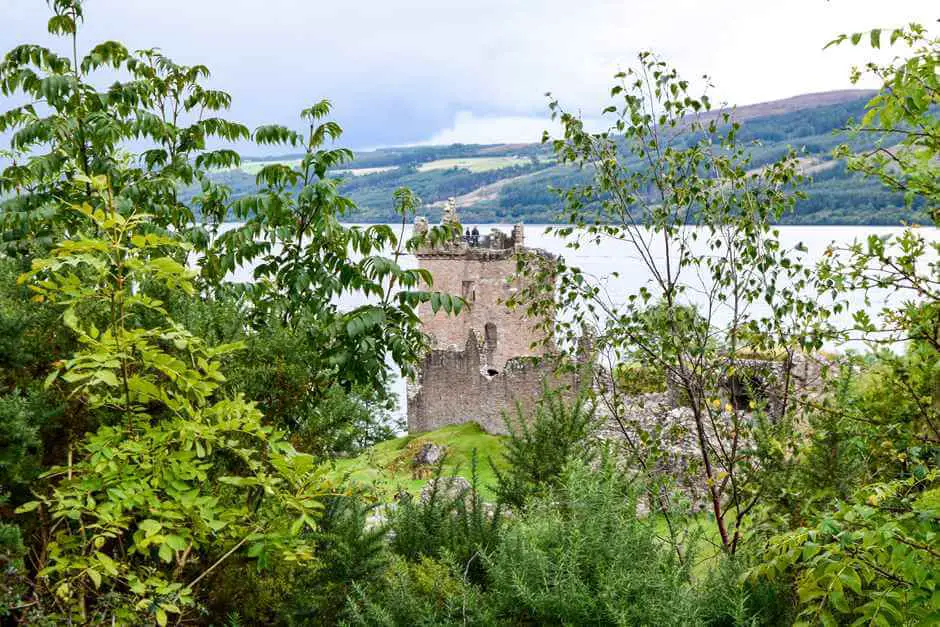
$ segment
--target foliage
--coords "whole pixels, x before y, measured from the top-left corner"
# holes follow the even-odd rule
[[[16,158],[0,175],[0,195],[16,193],[4,201],[3,228],[8,245],[20,249],[32,243],[50,246],[68,225],[75,224],[76,217],[63,207],[98,201],[91,184],[71,185],[72,176],[107,176],[123,210],[131,206],[147,206],[153,228],[172,226],[195,243],[206,241],[205,231],[193,225],[193,210],[178,199],[178,185],[200,183],[203,191],[196,203],[202,216],[225,214],[218,206],[226,194],[205,177],[210,168],[238,165],[239,155],[228,148],[207,149],[215,141],[235,141],[249,136],[246,127],[213,115],[228,108],[230,95],[202,86],[209,70],[202,65],[188,66],[178,65],[155,49],[132,52],[116,41],[101,42],[80,58],[77,43],[84,14],[81,0],[57,0],[49,4],[54,14],[48,24],[49,33],[67,39],[73,52],[71,58],[59,55],[49,48],[25,43],[8,52],[0,64],[0,94],[25,96],[25,103],[0,114],[0,132],[11,131],[11,147]],[[123,78],[100,90],[88,81],[99,71]],[[122,146],[131,143],[142,146],[136,159],[124,153]]]
[[[488,508],[480,495],[476,454],[471,461],[471,476],[468,489],[451,488],[450,483],[456,475],[456,470],[449,478],[442,475],[443,463],[438,465],[433,486],[419,500],[406,493],[402,495],[389,525],[394,535],[390,545],[393,552],[413,561],[422,556],[437,558],[447,556],[464,572],[464,577],[475,583],[482,583],[485,573],[483,566],[485,558],[496,546],[502,529],[503,515],[500,507]]]
[[[662,501],[670,492],[671,474],[644,462],[660,455],[655,439],[631,419],[620,387],[608,379],[626,362],[661,372],[691,412],[689,437],[702,468],[705,490],[724,549],[732,553],[737,550],[744,521],[761,496],[760,477],[767,471],[753,442],[758,435],[747,408],[728,405],[728,381],[741,367],[739,351],[785,352],[784,368],[795,350],[819,348],[830,312],[805,292],[811,275],[800,263],[800,255],[782,248],[772,223],[793,207],[800,179],[794,152],[756,169],[736,137],[741,127],[725,112],[711,115],[708,94],[695,98],[689,94],[689,83],[652,54],[641,53],[637,69],[619,73],[611,92],[612,104],[602,112],[612,120],[608,131],[588,133],[582,120],[552,100],[548,106],[561,123],[562,136],[554,140],[546,133],[559,161],[590,172],[593,180],[558,191],[566,206],[560,219],[571,225],[547,230],[569,238],[572,249],[602,241],[617,243],[625,254],[636,257],[648,283],[624,298],[613,297],[603,286],[604,277],[593,278],[560,259],[549,265],[522,258],[519,268],[530,286],[510,299],[537,319],[545,321],[565,349],[572,350],[585,329],[596,329],[593,341],[603,364],[596,387],[603,392],[602,402],[630,442],[654,443],[652,452],[633,447],[634,460],[645,469],[652,499]]]
[[[293,624],[336,624],[346,613],[347,599],[359,587],[379,584],[389,561],[386,536],[388,530],[386,525],[370,519],[380,506],[376,503],[369,504],[362,495],[327,498],[323,515],[319,519],[319,530],[316,536],[316,549],[323,565],[315,570],[303,569],[296,578],[291,606]]]
[[[830,46],[849,41],[855,46],[866,39],[874,50],[881,47],[883,37],[887,38],[891,46],[900,43],[908,48],[908,56],[894,58],[889,64],[867,63],[863,69],[853,68],[852,81],[857,82],[867,73],[881,81],[883,87],[866,105],[866,115],[851,129],[858,133],[873,133],[879,140],[871,150],[849,157],[849,168],[877,178],[890,189],[903,192],[908,205],[918,199],[926,201],[928,214],[935,223],[940,219],[940,168],[936,156],[940,151],[940,120],[937,115],[937,107],[940,103],[940,78],[936,69],[940,58],[940,38],[930,36],[925,28],[918,24],[891,30],[881,29],[841,36],[831,42]],[[849,154],[844,145],[836,153],[843,156]]]
[[[485,625],[494,623],[492,613],[478,589],[464,578],[456,564],[423,556],[416,562],[407,561],[401,557],[394,557],[380,584],[369,588],[357,586],[350,603],[350,624],[377,626],[411,625],[425,627],[444,625],[464,625],[468,624]]]
[[[36,424],[35,418],[42,415],[38,410],[40,403],[35,399],[27,397],[14,390],[12,394],[0,397],[0,484],[8,490],[29,484],[39,473],[41,465],[42,443],[39,433],[40,424]]]
[[[29,589],[28,581],[26,577],[23,557],[26,553],[20,530],[16,525],[0,523],[0,619],[8,617],[12,612],[12,608],[23,604]]]
[[[734,556],[721,556],[710,565],[706,573],[697,583],[697,600],[700,624],[717,626],[728,625],[792,625],[795,615],[795,602],[792,592],[792,582],[784,575],[772,580],[763,579],[757,580],[746,577],[748,565],[763,563],[762,547],[753,547],[753,551],[738,554]]]
[[[645,624],[681,625],[695,622],[696,609],[687,571],[681,566],[668,546],[657,542],[650,520],[642,521],[636,517],[636,495],[608,457],[596,470],[578,462],[568,467],[560,489],[531,504],[521,519],[508,528],[499,548],[487,563],[493,594],[503,613],[522,623],[622,625]]]
[[[311,367],[310,394],[322,393],[335,384],[350,392],[357,384],[385,389],[389,361],[410,372],[425,344],[415,309],[419,303],[430,302],[433,309],[458,314],[464,303],[459,299],[420,288],[434,284],[432,276],[424,269],[403,269],[399,263],[402,253],[413,250],[425,239],[424,235],[404,240],[404,224],[420,201],[407,189],[396,190],[396,207],[403,223],[398,235],[389,225],[345,226],[339,221],[355,207],[350,200],[339,194],[337,182],[327,172],[352,158],[348,149],[323,147],[327,139],[337,140],[342,130],[334,121],[322,121],[332,108],[327,100],[302,111],[301,118],[311,126],[306,137],[281,126],[262,126],[254,132],[254,140],[263,145],[284,143],[306,147],[299,171],[279,162],[267,165],[257,173],[260,193],[234,201],[233,208],[242,225],[222,233],[201,264],[203,275],[210,282],[219,282],[239,265],[254,264],[254,281],[248,290],[252,297],[252,315],[262,320],[278,318],[294,329],[303,328],[319,359]],[[339,299],[355,295],[368,301],[347,311],[340,310]],[[436,228],[426,236],[432,240],[448,236],[446,229]],[[393,250],[391,259],[382,255]]]
[[[838,625],[842,620],[853,620],[855,624],[886,625],[903,623],[930,624],[940,619],[940,601],[936,596],[937,576],[940,571],[940,554],[936,549],[936,540],[940,531],[940,492],[937,487],[938,474],[935,470],[918,477],[866,486],[853,500],[842,502],[816,525],[777,537],[770,545],[767,562],[754,570],[758,574],[776,578],[789,566],[798,569],[797,589],[802,609],[799,618],[802,624]]]
[[[817,269],[819,292],[838,296],[853,291],[864,294],[866,305],[879,290],[884,304],[877,318],[862,310],[853,311],[853,324],[842,337],[860,337],[873,346],[903,347],[903,354],[882,350],[869,356],[864,374],[855,375],[838,397],[847,401],[843,406],[820,408],[831,414],[814,435],[806,454],[810,471],[826,453],[842,457],[848,442],[858,479],[849,495],[848,484],[822,493],[823,502],[797,519],[798,526],[771,539],[770,561],[752,573],[773,578],[785,571],[795,573],[802,622],[833,624],[850,620],[857,624],[932,623],[940,617],[935,588],[940,556],[935,549],[938,527],[937,495],[940,437],[937,396],[940,355],[939,269],[934,259],[940,248],[913,227],[894,237],[872,236],[844,247],[833,245]],[[937,138],[937,41],[928,39],[922,26],[890,31],[890,43],[903,42],[911,54],[888,65],[867,64],[866,69],[884,81],[884,88],[868,103],[868,111],[855,130],[876,135],[882,141],[901,141],[897,148],[888,150],[882,145],[849,161],[850,168],[881,180],[890,188],[904,190],[909,200],[921,199],[936,218]],[[873,48],[881,47],[882,29],[867,34]],[[864,36],[858,33],[836,39],[858,44]]]
[[[59,243],[51,257],[36,260],[28,276],[39,297],[64,306],[64,323],[77,335],[81,348],[48,377],[47,384],[59,378],[92,407],[113,410],[116,419],[88,436],[66,466],[52,468],[44,476],[57,479],[49,494],[19,508],[23,513],[43,506],[56,527],[44,549],[46,564],[40,574],[64,616],[82,621],[104,620],[109,614],[123,621],[146,615],[162,624],[192,601],[193,590],[208,570],[247,543],[249,555],[256,557],[282,553],[287,559],[310,558],[312,547],[298,535],[301,530],[315,527],[318,488],[312,457],[296,453],[280,434],[261,424],[261,412],[241,398],[212,400],[222,376],[215,356],[236,347],[209,347],[166,316],[160,301],[133,287],[157,280],[168,288],[193,293],[192,274],[162,251],[181,245],[167,236],[138,234],[148,215],[121,216],[109,201],[107,211],[84,205],[75,209],[93,225],[98,238],[80,233]],[[160,326],[135,326],[138,310],[164,316]],[[95,599],[106,599],[108,590],[120,595],[113,607],[101,607]],[[106,179],[89,181],[110,200]],[[96,325],[94,316],[77,316],[79,311],[107,311]]]
[[[354,455],[371,445],[391,438],[399,426],[390,412],[396,400],[382,389],[361,384],[347,391],[320,370],[324,358],[322,347],[315,343],[317,322],[313,315],[308,325],[306,317],[295,327],[269,316],[250,333],[245,333],[245,319],[251,315],[250,302],[237,287],[225,285],[210,298],[195,299],[167,293],[169,311],[187,328],[212,345],[243,342],[243,350],[220,358],[227,378],[221,387],[227,392],[240,393],[256,402],[269,421],[290,433],[292,442],[301,450],[322,457]],[[321,381],[324,389],[311,391],[311,381]]]
[[[534,496],[543,496],[559,486],[564,468],[575,458],[586,459],[585,441],[595,426],[595,412],[591,401],[584,395],[579,396],[569,403],[558,393],[551,393],[546,389],[532,416],[526,416],[518,406],[515,421],[507,414],[505,418],[510,433],[503,455],[503,472],[490,460],[497,479],[496,493],[500,502],[515,509],[520,509]]]

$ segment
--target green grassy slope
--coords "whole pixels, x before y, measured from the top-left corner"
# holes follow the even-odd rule
[[[451,426],[427,433],[404,436],[375,445],[356,458],[336,460],[331,475],[337,480],[347,476],[351,483],[372,488],[381,496],[390,497],[402,488],[417,495],[430,477],[427,468],[416,474],[412,459],[425,442],[446,446],[447,454],[443,473],[446,477],[453,473],[470,479],[472,452],[477,454],[479,478],[483,497],[489,499],[493,495],[491,487],[495,482],[495,476],[490,461],[501,467],[504,437],[487,434],[475,423]]]

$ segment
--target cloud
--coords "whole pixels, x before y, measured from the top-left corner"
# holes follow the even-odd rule
[[[547,130],[553,136],[558,136],[562,128],[558,121],[553,121],[547,116],[477,116],[471,111],[459,111],[454,117],[453,123],[448,127],[440,130],[427,139],[414,144],[417,145],[445,145],[457,143],[468,144],[521,143],[536,143],[541,141],[543,132]],[[599,118],[583,119],[586,130],[596,132],[608,126]]]
[[[453,125],[437,132],[427,140],[418,143],[427,145],[462,143],[466,144],[519,143],[530,143],[540,141],[542,134],[550,125],[545,120],[537,117],[515,116],[490,116],[482,117],[474,115],[472,111],[459,111],[455,116]]]
[[[509,141],[530,134],[537,138],[542,130],[533,122],[546,116],[544,92],[551,91],[567,105],[591,117],[602,109],[612,73],[632,64],[639,49],[654,49],[691,78],[708,72],[716,83],[715,100],[744,104],[808,92],[848,87],[849,68],[871,56],[865,49],[821,49],[836,33],[918,21],[935,25],[935,0],[790,0],[672,0],[668,2],[621,0],[359,0],[350,3],[319,0],[86,0],[87,21],[79,41],[83,48],[103,39],[118,39],[134,47],[159,46],[170,56],[184,63],[204,63],[213,70],[213,85],[233,93],[233,117],[252,125],[270,122],[295,123],[297,112],[319,98],[330,97],[347,132],[344,140],[351,146],[415,143],[435,137],[476,137]],[[28,41],[49,41],[44,32],[48,9],[40,0],[0,0],[4,26],[0,31],[0,50]]]

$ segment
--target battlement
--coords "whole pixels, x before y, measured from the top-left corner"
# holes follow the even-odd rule
[[[494,228],[487,234],[480,234],[478,228],[461,226],[454,202],[451,198],[441,220],[456,235],[452,240],[415,251],[419,266],[432,274],[436,290],[460,296],[468,305],[457,315],[433,311],[426,302],[418,308],[423,330],[430,338],[431,350],[419,368],[419,379],[413,384],[408,397],[408,424],[410,432],[432,430],[447,425],[476,420],[488,431],[504,433],[503,412],[512,410],[517,402],[528,408],[541,396],[543,383],[568,385],[571,381],[554,381],[551,367],[540,359],[552,351],[552,344],[537,320],[528,319],[521,309],[511,310],[506,303],[524,286],[516,275],[516,255],[522,253],[552,257],[548,252],[525,248],[524,225],[516,224],[510,233]],[[427,220],[422,217],[415,220],[415,234],[429,231]]]
[[[582,383],[590,384],[590,377],[582,377],[579,372],[556,372],[558,364],[556,357],[548,355],[537,357],[515,357],[507,360],[500,371],[489,366],[485,357],[485,344],[470,330],[463,350],[445,349],[434,349],[427,354],[419,370],[419,378],[408,386],[408,433],[420,433],[450,425],[477,422],[487,433],[508,434],[503,416],[504,412],[514,412],[517,405],[527,414],[541,397],[545,386],[569,394],[576,393]]]

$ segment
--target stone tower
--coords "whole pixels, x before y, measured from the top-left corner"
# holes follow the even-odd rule
[[[424,330],[431,338],[433,349],[462,349],[472,331],[480,343],[481,358],[490,370],[501,371],[509,358],[543,355],[545,334],[536,328],[533,321],[526,318],[520,308],[512,312],[505,303],[522,286],[512,278],[517,266],[513,255],[523,249],[523,225],[514,226],[511,236],[496,229],[469,241],[462,237],[447,246],[425,249],[416,253],[420,267],[429,271],[434,279],[434,290],[460,296],[470,305],[456,317],[443,312],[433,313],[429,304],[423,304],[418,311]],[[445,212],[443,221],[454,226],[458,233],[462,230],[452,203]],[[417,218],[416,226],[422,223],[423,218]]]
[[[523,248],[523,225],[516,225],[510,234],[494,229],[488,234],[467,233],[461,229],[455,203],[451,199],[444,213],[443,222],[462,234],[446,245],[423,249],[416,253],[420,267],[429,271],[434,279],[434,290],[461,296],[469,305],[457,317],[443,312],[434,313],[429,304],[422,304],[418,311],[424,330],[431,339],[431,350],[420,367],[418,379],[408,387],[408,426],[411,433],[433,430],[446,425],[475,421],[489,432],[506,433],[503,412],[512,411],[517,402],[528,408],[540,398],[545,382],[554,387],[572,384],[567,380],[561,381],[553,372],[555,366],[547,359],[533,359],[551,353],[551,345],[533,320],[527,318],[521,308],[512,311],[504,303],[521,288],[520,279],[513,278],[516,268],[515,253],[524,251],[551,258],[550,253]],[[415,230],[427,230],[427,220],[416,218]]]

